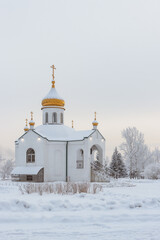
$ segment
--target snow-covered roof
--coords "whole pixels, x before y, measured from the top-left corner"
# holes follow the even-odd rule
[[[30,167],[32,166],[28,166],[26,167],[16,167],[12,170],[11,174],[14,175],[27,175],[25,174],[32,175],[37,175],[39,171],[44,167],[40,166],[34,166]]]
[[[76,131],[72,128],[68,127],[64,125],[41,125],[37,127],[36,127],[34,131],[35,132],[43,137],[49,139],[47,140],[58,141],[71,141],[82,140],[85,138],[90,136],[95,130],[77,131]]]
[[[43,100],[46,99],[57,99],[64,100],[62,99],[64,98],[60,97],[55,88],[51,88],[49,92],[43,99]]]

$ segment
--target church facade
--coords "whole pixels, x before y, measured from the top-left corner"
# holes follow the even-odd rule
[[[91,169],[91,163],[94,161],[99,161],[102,165],[105,160],[105,140],[101,133],[97,130],[98,123],[96,119],[96,114],[93,122],[92,123],[93,126],[91,130],[79,131],[75,130],[72,122],[72,127],[64,126],[64,111],[65,101],[59,95],[55,88],[54,65],[52,67],[53,71],[52,78],[53,76],[52,86],[49,92],[42,101],[42,125],[35,127],[35,123],[33,119],[33,113],[31,113],[31,119],[28,126],[27,121],[24,129],[25,133],[17,140],[15,142],[15,167],[12,172],[12,179],[19,181],[47,182],[60,181],[70,181],[74,182],[81,181],[85,181],[89,182],[94,180]]]

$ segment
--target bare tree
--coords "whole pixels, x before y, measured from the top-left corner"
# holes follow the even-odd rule
[[[5,160],[1,153],[0,154],[0,167]]]
[[[128,128],[122,131],[122,136],[125,140],[126,141],[121,144],[120,149],[121,149],[123,153],[123,157],[126,162],[127,168],[128,166],[130,178],[138,177],[139,173],[144,170],[145,164],[147,160],[147,159],[151,157],[151,154],[147,146],[144,142],[144,135],[140,132],[134,127],[133,128],[129,127]]]
[[[13,161],[11,160],[6,160],[6,162],[5,160],[1,166],[0,170],[0,174],[2,179],[5,179],[10,176],[11,172],[13,168]]]
[[[156,147],[152,152],[152,163],[156,163],[154,164],[159,163],[160,163],[160,150]]]

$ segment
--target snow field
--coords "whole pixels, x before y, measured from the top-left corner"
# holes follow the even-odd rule
[[[41,196],[37,193],[21,195],[17,185],[8,185],[3,182],[0,185],[0,239],[12,240],[23,239],[76,239],[84,239],[88,240],[93,239],[116,239],[123,240],[127,239],[160,240],[160,181],[146,180],[132,180],[123,179],[119,180],[113,180],[109,183],[103,184],[103,191],[96,194],[85,194],[85,193],[70,195],[46,194]]]

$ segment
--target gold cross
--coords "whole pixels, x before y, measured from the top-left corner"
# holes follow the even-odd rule
[[[97,113],[95,111],[95,121],[96,119],[96,115]]]
[[[72,119],[72,128],[74,128],[74,121]]]
[[[26,127],[28,124],[28,119],[26,119]]]
[[[51,66],[53,73],[52,72],[53,82],[55,77],[54,74],[54,70],[56,69],[54,65]]]
[[[31,112],[31,120],[33,120],[33,112]]]

